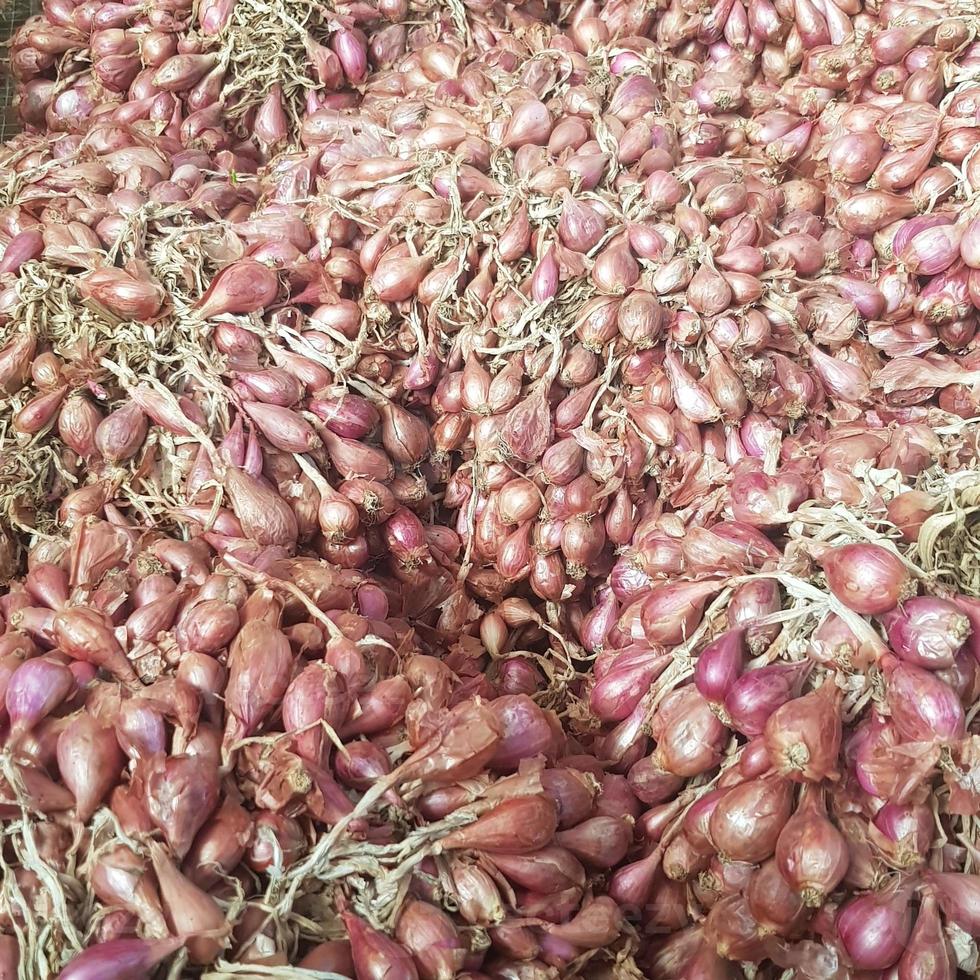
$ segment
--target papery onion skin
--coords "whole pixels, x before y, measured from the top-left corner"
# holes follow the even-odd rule
[[[946,918],[957,925],[972,937],[980,936],[980,905],[977,900],[980,895],[980,875],[955,872],[939,872],[926,868],[922,873],[923,880],[935,897]]]
[[[939,743],[955,741],[963,737],[965,726],[964,710],[954,690],[931,671],[900,662],[887,676],[887,700],[895,725],[904,736],[912,741],[935,742]]]
[[[970,621],[952,602],[928,596],[912,597],[898,609],[887,615],[883,621],[886,627],[891,648],[901,659],[920,667],[936,670],[951,666],[957,653],[972,632]]]

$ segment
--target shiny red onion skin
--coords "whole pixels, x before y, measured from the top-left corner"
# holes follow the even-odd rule
[[[851,960],[860,970],[886,970],[897,961],[906,947],[912,924],[912,917],[909,905],[910,892],[906,885],[889,893],[867,893],[851,900],[839,913],[836,926],[844,948]]]
[[[832,549],[821,559],[830,588],[837,598],[855,612],[865,615],[880,615],[891,611],[902,601],[915,595],[916,587],[905,565],[897,555],[882,546],[871,544],[850,544]]]

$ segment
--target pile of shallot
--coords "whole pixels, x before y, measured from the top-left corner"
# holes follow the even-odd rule
[[[150,977],[484,980],[756,978],[950,980],[980,961],[980,347],[976,342],[980,296],[980,21],[968,4],[826,0],[357,2],[170,0],[165,4],[47,0],[11,42],[23,131],[0,151],[0,612],[0,977],[126,980]]]

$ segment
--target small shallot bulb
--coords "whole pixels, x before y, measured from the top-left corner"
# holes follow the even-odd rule
[[[946,919],[954,923],[973,937],[980,935],[980,875],[957,872],[939,872],[926,868],[922,873],[923,882],[935,896]]]
[[[610,295],[623,295],[629,291],[639,279],[640,269],[626,243],[621,240],[616,240],[605,246],[596,258],[591,274],[593,282],[601,292]]]
[[[175,932],[187,936],[197,933],[202,934],[187,940],[187,947],[191,962],[202,965],[213,962],[225,944],[223,934],[229,927],[217,902],[210,894],[200,889],[181,872],[162,845],[153,842],[150,846],[150,855],[159,884],[164,909]]]
[[[779,834],[784,827],[792,811],[793,797],[793,783],[779,776],[765,776],[733,786],[718,802],[710,816],[708,825],[711,840],[724,860],[758,863],[771,856],[774,852]]]
[[[834,683],[827,679],[818,690],[787,702],[775,710],[767,720],[764,733],[766,747],[776,770],[793,779],[818,783],[828,778],[835,778],[838,771],[837,762],[842,739],[841,692]]]
[[[898,964],[898,980],[954,980],[957,970],[957,959],[951,943],[945,932],[935,897],[925,892],[921,901],[907,947]]]
[[[871,892],[854,898],[843,907],[837,917],[836,928],[844,950],[851,961],[859,970],[880,971],[886,970],[897,962],[907,946],[912,924],[910,904],[911,888],[907,885],[900,885],[878,892]]]
[[[881,851],[890,865],[897,868],[908,868],[923,862],[927,856],[935,835],[935,823],[931,808],[926,805],[901,805],[889,803],[881,807],[875,815],[869,830],[869,837],[876,849]]]
[[[858,543],[832,548],[820,558],[832,593],[848,608],[863,615],[880,615],[891,611],[900,603],[916,595],[916,585],[903,561],[893,552],[879,545],[868,543]]]
[[[938,670],[952,666],[956,655],[972,632],[969,619],[953,602],[930,596],[912,598],[883,617],[891,650],[904,661],[928,669]]]
[[[533,300],[538,303],[543,303],[553,298],[556,294],[559,280],[559,265],[555,253],[555,246],[549,245],[539,260],[532,277],[531,288],[531,295]]]
[[[699,654],[695,664],[694,684],[705,698],[716,703],[721,703],[734,683],[743,671],[747,655],[744,628],[729,629],[706,646]]]
[[[651,735],[657,740],[657,756],[666,771],[685,777],[693,777],[714,768],[720,761],[729,733],[712,710],[710,704],[693,685],[685,685],[665,696],[650,724]]]
[[[732,727],[751,738],[762,734],[768,720],[774,711],[795,696],[809,667],[806,661],[792,663],[776,663],[748,671],[740,676],[730,687],[723,702]]]
[[[903,539],[908,542],[915,542],[924,523],[939,507],[940,501],[935,497],[922,491],[907,490],[891,499],[887,505],[888,518],[901,531]]]
[[[124,760],[113,730],[105,727],[92,717],[83,713],[76,716],[60,734],[57,747],[58,769],[62,779],[72,792],[76,801],[75,810],[80,821],[84,823],[92,816],[117,780]]]
[[[720,590],[722,583],[715,581],[699,582],[680,582],[658,587],[649,596],[642,608],[641,619],[644,632],[649,643],[667,646],[679,644],[689,637],[701,622],[704,607],[708,600]]]
[[[535,757],[540,754],[547,754],[554,742],[554,734],[548,712],[541,708],[525,694],[499,696],[488,704],[497,721],[501,734],[501,739],[497,749],[489,764],[492,769],[506,772],[516,770],[522,759]]]
[[[590,251],[600,240],[605,232],[606,226],[605,220],[596,210],[585,203],[579,201],[571,194],[565,193],[562,212],[558,225],[558,235],[564,245],[573,251],[584,253]]]
[[[275,300],[278,290],[278,280],[276,274],[266,265],[254,259],[244,258],[227,266],[219,272],[197,305],[198,315],[203,319],[228,313],[243,314],[260,310]]]
[[[35,657],[20,664],[7,679],[4,693],[6,710],[11,724],[10,736],[14,742],[58,708],[75,687],[75,679],[69,667],[55,659],[47,657]]]
[[[819,907],[843,879],[850,861],[848,845],[844,837],[828,817],[822,789],[809,785],[804,791],[798,808],[781,830],[776,843],[775,858],[783,876],[790,885],[799,892],[808,907]]]
[[[453,831],[441,839],[440,844],[444,850],[459,849],[473,849],[510,854],[528,853],[550,844],[557,827],[557,813],[554,803],[543,795],[510,798],[498,803],[493,809],[478,818],[475,822]]]
[[[965,719],[963,706],[955,690],[937,676],[935,672],[904,663],[900,663],[885,674],[887,678],[886,699],[895,726],[907,740],[918,742],[952,743],[964,737]]]
[[[800,895],[784,879],[775,860],[770,858],[752,876],[744,893],[749,909],[762,928],[778,935],[784,935],[797,931],[801,922],[807,918],[808,912]]]
[[[517,149],[526,145],[545,146],[553,129],[553,120],[547,107],[541,101],[530,99],[517,106],[507,124],[502,137],[502,145],[509,149]]]
[[[58,975],[60,980],[141,980],[152,975],[159,963],[182,947],[186,941],[182,936],[162,939],[118,938],[90,945],[72,957]]]
[[[357,977],[399,980],[419,980],[419,975],[410,953],[399,943],[349,911],[343,911],[342,916],[351,945],[351,952]]]
[[[444,911],[427,902],[409,899],[402,907],[394,935],[413,956],[417,964],[421,980],[450,980],[463,968],[467,947],[452,920]]]

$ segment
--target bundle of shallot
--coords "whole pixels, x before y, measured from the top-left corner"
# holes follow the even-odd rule
[[[10,176],[0,206],[0,647],[6,836],[0,922],[2,969],[85,977],[269,975],[294,968],[365,980],[742,976],[931,978],[974,971],[979,929],[974,841],[980,657],[976,449],[980,225],[969,203],[977,188],[978,47],[972,15],[929,0],[711,0],[710,4],[607,2],[422,5],[387,0],[338,6],[222,0],[152,9],[97,0],[52,0],[16,34],[11,58],[26,129],[0,155]]]

